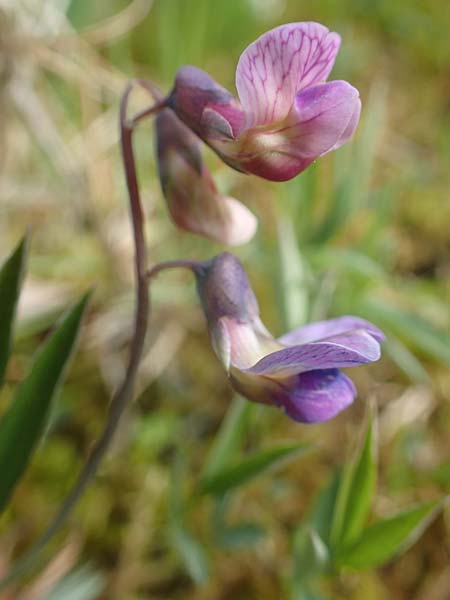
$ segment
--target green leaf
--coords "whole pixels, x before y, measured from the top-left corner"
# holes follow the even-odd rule
[[[294,538],[294,555],[296,563],[295,569],[297,578],[303,582],[315,576],[326,568],[329,560],[329,551],[326,545],[318,533],[306,524],[299,527],[296,532]]]
[[[278,239],[280,270],[280,289],[283,289],[282,299],[284,307],[284,319],[287,330],[293,329],[306,323],[308,319],[309,304],[307,274],[307,267],[298,245],[292,220],[284,216],[279,219],[278,226]]]
[[[13,327],[20,290],[23,277],[28,244],[28,236],[25,236],[20,242],[10,256],[3,265],[0,271],[0,305],[2,313],[0,321],[0,386],[2,385],[7,364],[10,353],[12,341]]]
[[[334,512],[331,538],[334,547],[344,545],[357,538],[365,524],[369,513],[376,485],[376,450],[373,419],[370,415],[364,442],[349,466],[345,469],[337,497],[335,513]]]
[[[336,557],[339,564],[357,569],[365,569],[381,565],[415,542],[435,515],[439,502],[434,501],[423,504],[417,507],[411,508],[392,517],[378,521],[364,530],[357,541],[340,550]]]
[[[310,511],[307,521],[311,526],[319,535],[325,544],[329,544],[331,530],[336,501],[341,480],[341,474],[340,470],[336,470],[333,474],[328,483],[319,493]]]
[[[274,467],[287,460],[295,457],[306,452],[310,448],[310,444],[292,444],[264,450],[256,453],[249,457],[242,460],[236,465],[225,468],[209,477],[205,477],[200,480],[199,487],[200,493],[207,493],[219,495],[223,494],[231,489],[239,486],[258,476],[271,467]]]
[[[240,396],[235,396],[222,423],[219,431],[215,438],[204,468],[203,477],[208,478],[214,475],[228,465],[236,453],[247,430],[248,420],[252,407],[251,403]]]
[[[209,562],[208,557],[203,547],[200,543],[187,529],[185,525],[187,518],[187,506],[184,487],[186,480],[186,463],[184,457],[179,451],[175,458],[171,474],[169,490],[169,534],[172,545],[174,549],[179,556],[186,570],[192,579],[198,584],[202,584],[208,579],[209,573]]]
[[[4,508],[15,485],[23,473],[44,430],[50,409],[51,401],[55,394],[75,345],[81,322],[90,294],[86,294],[63,318],[57,328],[36,356],[30,372],[18,388],[8,410],[0,422],[0,507],[0,511]]]

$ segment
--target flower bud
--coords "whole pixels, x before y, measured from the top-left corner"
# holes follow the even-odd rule
[[[238,245],[248,242],[256,231],[257,223],[255,216],[242,204],[232,197],[221,196],[216,187],[210,173],[204,164],[200,151],[200,141],[176,116],[170,109],[165,109],[156,116],[156,137],[158,170],[162,191],[172,218],[179,227],[223,244]]]

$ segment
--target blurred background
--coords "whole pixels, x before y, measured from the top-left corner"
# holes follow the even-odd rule
[[[373,515],[384,516],[419,501],[437,498],[450,492],[450,193],[450,5],[447,0],[319,0],[301,3],[294,0],[108,0],[0,0],[0,257],[6,256],[27,228],[32,230],[31,253],[5,395],[23,378],[33,352],[58,314],[84,290],[95,285],[95,293],[76,356],[52,416],[50,430],[0,523],[0,573],[5,573],[48,523],[66,494],[104,422],[111,394],[122,376],[132,322],[133,294],[132,244],[118,140],[118,104],[127,80],[135,75],[149,79],[168,91],[179,65],[196,64],[233,92],[236,63],[242,50],[265,30],[290,21],[316,20],[342,35],[342,46],[330,79],[346,79],[360,90],[363,103],[362,121],[352,142],[328,155],[291,182],[273,184],[229,170],[208,150],[204,154],[221,189],[245,202],[260,218],[259,232],[252,242],[236,251],[246,266],[267,326],[275,335],[308,321],[346,314],[365,316],[389,335],[381,362],[350,372],[360,392],[355,404],[332,422],[313,426],[296,425],[275,409],[238,403],[213,353],[191,279],[183,271],[160,275],[152,289],[153,304],[147,351],[139,373],[137,401],[131,407],[98,476],[67,523],[46,549],[47,567],[36,569],[0,597],[5,600],[261,599],[296,598],[290,587],[293,532],[303,519],[314,496],[336,466],[343,464],[361,433],[368,402],[376,402],[379,421],[379,480]],[[312,442],[314,451],[234,492],[226,518],[255,524],[248,535],[219,542],[210,535],[211,502],[207,497],[188,506],[186,544],[169,533],[173,500],[188,497],[230,406],[241,414],[243,452],[286,440]],[[322,582],[327,598],[444,600],[450,597],[450,512],[442,512],[420,540],[402,556],[377,570],[341,573]],[[146,121],[135,137],[151,261],[214,256],[223,248],[180,231],[169,220],[156,176],[152,124]],[[144,108],[149,98],[136,94],[136,107]],[[198,564],[191,564],[198,544],[202,549]]]

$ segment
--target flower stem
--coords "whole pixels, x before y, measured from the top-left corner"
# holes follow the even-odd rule
[[[96,473],[100,462],[108,449],[111,440],[118,427],[120,419],[132,396],[138,367],[143,351],[148,322],[150,303],[147,282],[147,254],[144,230],[144,217],[141,204],[132,139],[135,121],[127,122],[127,112],[130,94],[134,88],[134,83],[130,82],[123,94],[120,107],[120,127],[122,155],[128,191],[130,213],[133,231],[135,252],[134,262],[135,266],[136,294],[134,328],[130,346],[128,362],[122,383],[112,397],[107,421],[102,432],[71,490],[56,515],[41,536],[0,582],[0,589],[2,589],[31,566],[45,545],[55,534],[73,510],[77,502]]]
[[[196,267],[200,266],[202,264],[198,261],[192,260],[173,260],[159,263],[147,271],[146,276],[148,282],[163,270],[175,268],[184,268],[192,270]]]
[[[130,122],[129,125],[130,129],[134,129],[138,124],[140,122],[146,118],[155,114],[167,107],[166,99],[165,99],[160,102],[158,102],[154,105],[147,108],[136,114]]]

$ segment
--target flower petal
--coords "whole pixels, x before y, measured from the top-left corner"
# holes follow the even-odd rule
[[[257,221],[254,215],[242,204],[233,198],[220,195],[208,170],[202,160],[199,140],[175,115],[169,108],[158,114],[156,124],[158,167],[161,187],[171,215],[175,223],[181,228],[206,237],[224,244],[233,245],[243,244],[252,238],[257,228]]]
[[[238,62],[236,74],[236,85],[240,99],[246,115],[246,127],[251,127],[281,120],[288,114],[297,92],[307,87],[326,80],[333,66],[340,43],[340,36],[336,33],[331,32],[321,24],[311,22],[282,25],[265,33],[245,49]]]
[[[205,72],[193,66],[186,65],[180,68],[177,72],[174,87],[167,102],[180,119],[204,141],[208,143],[212,140],[228,140],[238,136],[244,125],[245,116],[239,102],[231,93],[216,82]]]
[[[336,369],[310,371],[300,374],[280,396],[279,400],[287,415],[296,421],[304,423],[317,423],[331,419],[351,404],[356,396],[356,390],[352,381],[344,374]]]
[[[350,316],[343,316],[337,318],[311,323],[294,330],[277,339],[284,345],[304,344],[310,342],[316,341],[357,329],[363,329],[378,341],[383,342],[385,337],[382,331],[370,322],[358,317]]]
[[[274,352],[265,356],[254,365],[246,370],[250,373],[280,379],[310,370],[357,366],[363,364],[375,361],[380,358],[380,345],[371,335],[364,330],[354,330],[317,341],[295,346],[290,346]]]
[[[353,135],[359,122],[361,110],[361,100],[355,103],[354,109],[345,129],[337,141],[328,151],[332,151],[337,149],[347,142]]]
[[[251,401],[283,408],[287,415],[298,422],[307,423],[316,423],[330,419],[352,403],[356,395],[356,390],[352,381],[344,374],[337,369],[325,369],[305,372],[281,381],[251,374],[247,372],[232,368],[230,372],[230,381],[233,388],[239,393]]]
[[[345,81],[335,81],[310,87],[297,95],[288,119],[289,126],[277,134],[284,134],[285,139],[284,150],[303,157],[316,158],[340,146],[352,136],[358,122],[360,111],[360,102],[358,90]]]
[[[259,307],[245,270],[239,259],[229,252],[224,252],[209,260],[201,263],[194,270],[198,292],[206,318],[210,327],[216,324],[219,319],[225,318],[237,321],[239,323],[251,323],[259,319]]]

